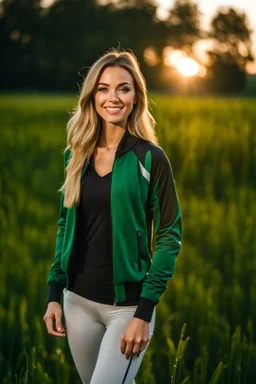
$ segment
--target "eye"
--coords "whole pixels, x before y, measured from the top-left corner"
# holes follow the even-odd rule
[[[126,87],[121,89],[121,90],[126,91],[124,92],[128,92],[130,89]]]
[[[129,92],[131,90],[129,88],[125,87],[123,88],[120,89],[120,90],[125,92]],[[107,88],[103,87],[104,88],[99,88],[98,90],[99,92],[107,90]]]

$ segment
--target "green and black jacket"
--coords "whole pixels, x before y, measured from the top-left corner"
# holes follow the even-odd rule
[[[139,311],[151,314],[154,307],[159,301],[160,297],[167,287],[167,281],[171,279],[174,273],[176,262],[176,258],[181,248],[182,226],[182,216],[171,165],[163,149],[151,142],[136,138],[126,130],[119,144],[116,152],[112,170],[111,193],[112,243],[113,271],[113,286],[115,298],[115,304],[120,304],[126,300],[126,286],[133,283],[140,284],[140,299],[137,312],[139,318]],[[55,259],[48,274],[48,284],[49,290],[48,301],[60,301],[64,287],[69,288],[72,272],[70,263],[76,228],[76,206],[67,209],[63,206],[65,192],[61,194],[60,205],[60,217],[58,221],[59,228],[56,239]],[[72,153],[69,149],[64,156],[64,169]],[[155,234],[156,246],[153,254],[152,249],[153,229]],[[90,160],[86,160],[81,174],[82,178]],[[150,314],[148,320],[152,319]]]

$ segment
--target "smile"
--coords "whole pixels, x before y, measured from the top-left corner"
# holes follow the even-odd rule
[[[108,113],[112,114],[116,114],[120,112],[123,108],[124,107],[117,107],[119,108],[115,107],[104,107],[104,108]]]

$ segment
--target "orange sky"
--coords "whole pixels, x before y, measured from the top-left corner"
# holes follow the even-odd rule
[[[256,59],[256,1],[254,0],[195,0],[199,7],[199,9],[202,13],[202,25],[205,30],[209,27],[209,22],[216,12],[217,9],[221,6],[229,6],[233,7],[239,11],[242,11],[246,13],[249,22],[249,26],[253,31],[252,37],[253,47],[253,54]],[[169,8],[173,7],[175,0],[155,0],[159,6],[158,11],[158,15],[163,18],[164,18]],[[209,49],[209,44],[205,41],[200,41],[195,48],[198,54],[202,59],[204,56],[205,49]],[[248,63],[247,71],[250,73],[256,73],[256,60],[252,63]]]

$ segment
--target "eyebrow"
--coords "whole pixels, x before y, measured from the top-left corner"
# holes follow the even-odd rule
[[[125,84],[132,85],[128,82],[121,82],[123,83],[119,83],[118,86],[120,86]],[[104,83],[100,82],[102,83],[97,84],[100,85],[104,85],[108,86],[110,84]]]

